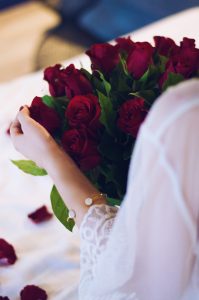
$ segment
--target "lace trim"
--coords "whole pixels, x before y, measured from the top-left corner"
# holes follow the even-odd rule
[[[80,227],[81,251],[80,259],[81,263],[81,269],[84,276],[82,276],[82,282],[89,276],[90,280],[95,277],[95,268],[97,260],[99,256],[104,250],[111,230],[113,225],[114,219],[117,213],[118,208],[109,206],[104,204],[99,205],[94,205],[90,207],[87,213],[84,218]]]
[[[80,260],[81,268],[81,272],[79,288],[79,299],[82,300],[138,300],[135,293],[127,294],[120,291],[115,292],[108,294],[102,296],[94,295],[93,286],[93,281],[95,280],[96,272],[96,267],[98,259],[105,249],[111,231],[114,223],[115,217],[118,211],[118,208],[110,206],[103,204],[99,205],[94,205],[90,207],[83,220],[80,227],[81,249]]]

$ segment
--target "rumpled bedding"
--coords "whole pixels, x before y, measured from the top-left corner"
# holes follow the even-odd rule
[[[73,233],[66,230],[60,222],[54,217],[48,221],[38,224],[34,224],[26,215],[45,204],[51,212],[50,197],[50,192],[53,183],[48,176],[40,177],[36,177],[26,174],[21,171],[11,163],[11,159],[24,159],[24,157],[14,149],[7,131],[8,127],[15,116],[21,105],[30,103],[35,95],[41,96],[48,93],[48,88],[46,83],[42,79],[43,75],[41,71],[0,86],[0,238],[2,238],[14,246],[18,259],[14,265],[6,266],[0,266],[0,296],[8,296],[10,300],[18,300],[20,293],[24,286],[29,285],[36,285],[47,291],[48,299],[59,300],[77,300],[77,288],[79,280],[79,240],[77,228]],[[80,67],[81,56],[73,60],[77,67]]]

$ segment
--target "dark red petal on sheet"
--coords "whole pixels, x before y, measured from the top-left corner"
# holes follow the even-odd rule
[[[28,285],[23,288],[23,289],[20,293],[20,299],[23,300],[46,300],[48,297],[45,291],[39,287],[34,285]]]
[[[44,204],[43,206],[39,208],[33,212],[29,214],[28,213],[28,218],[29,218],[35,223],[40,223],[48,220],[52,218],[53,214],[49,212],[46,206]]]
[[[14,247],[5,240],[0,238],[0,266],[5,265],[9,265],[14,264],[17,259],[17,257],[15,252]]]

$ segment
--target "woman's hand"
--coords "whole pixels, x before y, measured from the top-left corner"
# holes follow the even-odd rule
[[[84,199],[94,194],[98,194],[99,192],[83,174],[70,157],[58,145],[44,127],[30,117],[30,113],[28,108],[26,105],[22,110],[18,112],[16,118],[12,124],[10,130],[12,141],[17,151],[21,152],[23,155],[32,160],[39,166],[45,169],[52,179],[63,199],[67,207],[75,210],[76,214],[76,224],[79,226],[88,208],[84,203]],[[100,199],[100,203],[105,203],[106,201],[104,198]]]
[[[46,164],[48,160],[49,155],[58,149],[59,147],[51,136],[44,127],[30,117],[30,113],[28,107],[26,106],[20,111],[19,111],[15,119],[12,124],[10,129],[11,139],[17,151],[21,152],[24,156],[34,161],[39,167],[46,168]]]

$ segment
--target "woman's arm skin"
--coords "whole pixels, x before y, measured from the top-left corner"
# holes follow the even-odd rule
[[[30,117],[28,107],[25,106],[17,115],[16,118],[12,124],[10,130],[12,141],[17,151],[21,152],[23,155],[32,160],[39,166],[46,170],[54,182],[67,207],[76,211],[76,216],[75,221],[78,227],[79,227],[86,212],[89,208],[84,204],[84,200],[88,197],[99,192],[82,173],[73,161],[57,144],[48,132],[38,123]],[[105,199],[100,198],[99,200],[95,201],[96,204],[105,203]]]

